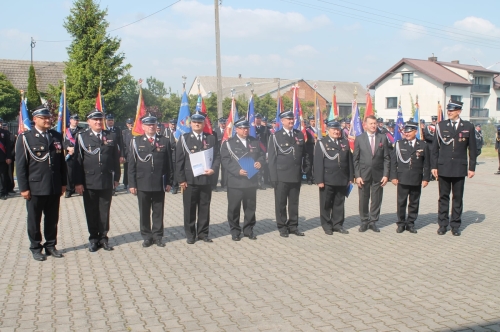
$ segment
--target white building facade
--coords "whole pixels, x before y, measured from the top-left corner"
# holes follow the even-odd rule
[[[491,117],[496,122],[500,122],[500,72],[493,71],[479,66],[463,65],[458,61],[448,62],[440,62],[433,56],[427,60],[403,59],[370,84],[370,89],[375,89],[375,108],[378,116],[387,119],[396,119],[400,102],[405,121],[412,117],[412,105],[418,101],[421,119],[430,122],[432,116],[438,114],[438,108],[440,103],[446,117],[446,105],[451,98],[463,102],[462,118],[477,123],[486,123]]]

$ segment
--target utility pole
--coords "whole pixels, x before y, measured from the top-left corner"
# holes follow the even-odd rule
[[[33,64],[33,49],[35,48],[36,42],[33,38],[32,36],[31,38],[31,64]]]
[[[223,115],[222,102],[223,99],[222,94],[222,86],[221,67],[220,44],[220,39],[219,16],[219,0],[214,0],[215,16],[215,24],[216,46],[216,56],[217,78],[217,110],[218,116],[220,119]]]

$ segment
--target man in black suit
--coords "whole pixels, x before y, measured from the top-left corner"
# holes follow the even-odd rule
[[[213,242],[209,237],[210,207],[212,192],[212,182],[215,175],[215,171],[220,165],[220,157],[219,148],[215,136],[203,133],[205,117],[203,114],[197,113],[191,116],[191,126],[192,132],[182,135],[177,142],[176,151],[176,177],[183,192],[184,218],[184,226],[188,244],[194,244],[197,236],[198,239],[208,243]],[[195,177],[193,173],[192,166],[190,160],[190,154],[211,149],[213,149],[212,165],[210,169],[205,170],[203,174]],[[196,221],[198,214],[198,221]]]
[[[169,127],[165,129],[165,137],[169,140],[171,151],[172,166],[171,173],[175,175],[175,170],[176,162],[175,158],[176,154],[175,149],[176,151],[176,142],[175,135],[176,129],[177,119],[171,119],[169,122]],[[177,194],[179,186],[179,184],[177,181],[175,176],[173,176],[172,183],[170,191],[171,194]]]
[[[219,127],[213,130],[213,135],[215,136],[218,146],[219,152],[222,145],[222,141],[224,133],[226,126],[226,119],[222,117],[218,119],[218,123]],[[224,165],[220,164],[220,173],[221,191],[227,191],[227,172]],[[219,179],[219,168],[214,168],[215,175],[212,179],[212,190],[216,191],[218,179]]]
[[[30,241],[30,249],[35,260],[40,261],[46,260],[46,256],[41,252],[44,248],[46,254],[59,258],[64,256],[56,249],[57,239],[57,228],[59,217],[60,196],[66,191],[66,167],[64,159],[62,134],[50,129],[52,113],[44,106],[39,106],[32,112],[35,125],[31,130],[21,133],[16,145],[16,166],[19,189],[22,197],[26,200],[28,237]],[[42,247],[41,221],[42,213],[44,217],[44,232],[45,242]]]
[[[306,133],[307,139],[305,144],[305,148],[307,152],[307,155],[309,159],[309,163],[311,166],[306,174],[307,184],[311,186],[314,180],[313,173],[314,169],[313,164],[313,157],[315,144],[318,137],[318,133],[317,133],[315,117],[310,115],[308,118],[309,123],[306,128]]]
[[[458,101],[451,100],[447,106],[448,120],[444,120],[438,123],[436,127],[436,136],[434,141],[431,161],[432,167],[432,173],[439,183],[438,235],[444,235],[447,231],[448,224],[454,236],[460,236],[461,217],[463,209],[463,196],[465,177],[472,178],[475,173],[477,151],[476,140],[474,132],[474,127],[471,123],[460,118],[463,103]],[[453,192],[451,222],[449,216],[449,212],[450,192]]]
[[[128,165],[130,143],[133,136],[132,132],[134,121],[131,117],[126,120],[126,124],[127,128],[123,130],[122,129],[123,149],[124,160],[123,167],[124,171],[123,175],[123,179],[124,189],[127,190],[129,182],[128,177],[128,169],[129,163]]]
[[[334,231],[343,234],[349,234],[343,227],[345,212],[345,199],[348,194],[349,187],[354,179],[354,171],[353,162],[348,140],[343,137],[341,124],[334,120],[327,123],[328,133],[326,137],[318,139],[315,146],[314,155],[315,180],[319,188],[320,200],[320,214],[321,226],[327,235],[332,235]]]
[[[415,226],[415,221],[418,217],[419,203],[422,187],[425,188],[430,180],[430,155],[428,146],[425,141],[416,139],[418,124],[412,121],[405,123],[404,132],[405,138],[397,142],[394,149],[391,154],[391,162],[390,179],[393,184],[397,186],[397,213],[398,217],[397,226],[397,233],[401,233],[406,230],[412,233],[417,233]],[[406,210],[408,207],[408,218],[406,218]]]
[[[476,124],[475,127],[476,148],[477,150],[477,158],[481,153],[481,151],[484,144],[484,140],[481,128],[481,124]]]
[[[221,148],[221,161],[227,171],[228,181],[227,197],[228,199],[228,221],[233,241],[240,241],[241,237],[240,216],[241,204],[243,203],[244,216],[243,235],[252,240],[257,239],[253,232],[256,221],[255,213],[256,209],[256,192],[258,184],[258,175],[256,174],[248,179],[248,173],[240,166],[240,159],[243,157],[250,157],[254,162],[253,167],[258,170],[263,164],[265,157],[257,139],[249,135],[250,123],[243,117],[233,123],[236,129],[236,135],[224,142]]]
[[[117,138],[116,139],[118,143],[118,147],[120,154],[119,162],[122,164],[125,162],[125,154],[124,143],[121,129],[117,126],[114,125],[114,115],[112,114],[107,114],[106,117],[106,127],[108,131],[115,134]],[[113,196],[116,196],[116,188],[114,188],[112,194],[113,192]]]
[[[359,212],[361,221],[360,232],[365,232],[369,227],[375,232],[381,232],[375,224],[379,219],[383,194],[383,188],[388,181],[390,169],[390,154],[387,139],[385,135],[377,132],[377,119],[373,116],[367,116],[364,121],[365,132],[356,137],[353,155],[354,170],[357,184],[359,189]],[[369,209],[370,197],[371,199],[371,204]]]
[[[74,177],[75,161],[76,157],[74,157],[75,148],[76,140],[76,135],[83,128],[78,126],[79,122],[79,118],[78,114],[74,114],[69,117],[70,125],[63,134],[64,140],[63,147],[67,154],[66,156],[67,176],[67,183],[65,195],[65,198],[70,198],[75,191]]]
[[[11,150],[10,132],[1,128],[0,129],[0,200],[7,200],[10,184],[9,169],[9,165],[12,163]],[[0,117],[0,123],[4,122]]]
[[[255,116],[255,121],[256,137],[260,143],[259,145],[264,155],[267,153],[267,149],[270,132],[268,127],[264,123],[263,119],[265,118],[259,112]],[[266,189],[265,185],[269,183],[269,171],[266,163],[263,162],[260,169],[258,176],[259,184],[259,189],[264,190]]]
[[[282,129],[271,135],[268,145],[268,162],[270,174],[270,180],[274,189],[275,197],[275,210],[277,225],[281,237],[288,237],[290,233],[300,236],[306,235],[298,230],[298,213],[299,199],[302,176],[302,160],[305,159],[305,166],[304,171],[307,172],[310,168],[309,157],[305,147],[305,139],[302,132],[293,128],[294,122],[294,115],[292,110],[281,112],[280,117],[282,124]],[[288,218],[287,215],[287,204],[288,206]]]
[[[142,247],[150,247],[153,243],[160,247],[166,246],[162,242],[164,227],[164,211],[165,191],[169,191],[173,176],[171,162],[171,152],[170,141],[164,136],[156,133],[157,125],[157,118],[152,116],[147,116],[142,118],[142,128],[145,134],[132,138],[129,148],[129,170],[130,192],[138,197],[139,210],[140,216],[140,231],[144,241]],[[153,222],[151,226],[151,217]]]
[[[112,199],[113,191],[118,185],[121,173],[120,162],[120,152],[118,148],[118,136],[113,132],[107,130],[103,130],[103,113],[97,110],[88,113],[87,118],[88,128],[77,135],[75,150],[77,171],[75,173],[75,191],[79,194],[83,194],[83,200],[89,233],[89,252],[97,251],[101,247],[108,252],[114,249],[108,244],[109,220],[109,213]]]

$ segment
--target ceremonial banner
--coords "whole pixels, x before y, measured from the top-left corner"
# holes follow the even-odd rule
[[[438,106],[437,117],[438,115],[437,123],[438,123],[443,120],[444,120],[444,116],[443,112],[442,107],[439,101],[438,102]]]
[[[350,131],[348,137],[349,144],[351,151],[354,150],[354,144],[355,138],[363,133],[364,131],[361,119],[360,120],[359,108],[356,100],[353,100],[352,105],[352,113],[351,126]]]
[[[249,122],[250,126],[249,131],[249,135],[255,138],[256,136],[255,116],[255,110],[254,105],[253,94],[250,98],[247,114],[247,119]]]
[[[236,102],[234,96],[233,96],[231,105],[231,109],[228,118],[226,122],[226,126],[223,137],[221,143],[221,144],[226,141],[234,135],[234,121],[238,119],[238,116]]]
[[[371,95],[369,91],[367,91],[366,96],[366,110],[364,115],[364,119],[371,115],[374,115],[372,101]]]
[[[31,125],[25,100],[22,97],[20,105],[18,128],[18,134],[22,134],[25,130],[29,130],[31,129]]]
[[[143,129],[142,128],[142,120],[141,120],[146,114],[146,109],[142,93],[142,87],[140,87],[139,90],[139,95],[138,102],[135,119],[134,124],[132,130],[132,134],[135,136],[143,135],[144,133]]]
[[[397,141],[402,139],[402,134],[404,127],[404,123],[401,105],[399,105],[398,110],[395,132],[394,137],[394,141],[397,142]]]
[[[213,134],[213,129],[209,118],[207,113],[206,106],[202,97],[200,93],[199,93],[197,102],[196,107],[196,111],[204,115],[205,117],[203,132],[209,134]]]
[[[174,136],[177,141],[180,137],[180,136],[186,133],[191,133],[191,112],[190,112],[188,99],[185,89],[181,99],[181,103],[178,114],[176,130]]]
[[[281,125],[280,114],[284,111],[284,107],[281,96],[279,94],[279,90],[278,92],[277,103],[277,107],[275,121],[276,119],[276,125],[275,129],[276,131],[281,129]]]
[[[292,128],[299,130],[303,133],[304,137],[304,140],[307,141],[306,127],[305,126],[303,122],[303,114],[300,102],[298,96],[298,92],[299,88],[300,87],[296,86],[292,88],[293,92],[293,101],[294,123],[294,127]]]
[[[334,91],[332,99],[332,103],[330,111],[328,118],[328,121],[331,121],[338,117],[338,107],[336,99],[336,87],[334,87]]]
[[[101,84],[100,84],[97,97],[96,96],[95,109],[96,109],[103,113],[107,112],[106,111],[105,108],[104,99],[101,92]],[[106,129],[106,122],[107,121],[103,120],[103,129]]]
[[[415,107],[416,107],[413,121],[416,122],[418,127],[417,132],[416,139],[418,140],[422,139],[421,138],[420,120],[419,107],[418,101],[415,105]]]
[[[67,109],[67,104],[64,91],[61,94],[59,107],[58,116],[58,120],[56,128],[56,131],[63,134],[66,133],[66,128],[68,127],[69,123],[69,118],[70,116],[68,107]]]

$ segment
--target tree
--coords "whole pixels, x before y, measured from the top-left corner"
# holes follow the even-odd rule
[[[149,91],[155,96],[159,98],[163,98],[167,96],[167,91],[164,86],[164,82],[160,81],[152,76],[148,78],[147,77],[146,81],[148,88]]]
[[[21,97],[20,93],[12,84],[3,73],[0,73],[0,116],[3,120],[7,121],[15,119],[19,112]]]
[[[38,91],[37,89],[37,85],[35,71],[33,65],[30,65],[29,72],[28,84],[27,95],[26,94],[27,100],[27,104],[28,110],[32,110],[41,104],[40,96]]]
[[[112,112],[118,120],[124,115],[122,111],[127,105],[122,98],[124,91],[129,90],[130,79],[126,78],[131,67],[129,64],[124,64],[125,57],[123,53],[118,52],[121,40],[115,37],[111,37],[105,32],[109,25],[105,19],[108,10],[101,10],[98,3],[93,0],[76,0],[70,10],[70,14],[64,21],[64,26],[72,38],[72,42],[68,48],[68,60],[65,72],[67,76],[67,98],[70,109],[84,116],[95,107],[95,101],[101,81],[102,85],[101,92],[104,98],[107,112]]]

